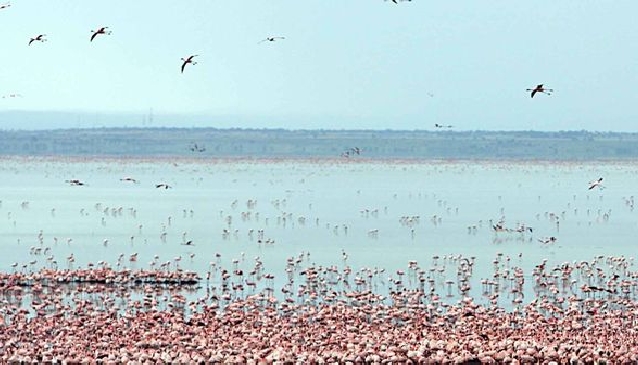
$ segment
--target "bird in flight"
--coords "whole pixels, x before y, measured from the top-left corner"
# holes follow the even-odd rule
[[[399,1],[412,1],[410,0],[391,0],[393,3],[398,4]],[[386,0],[384,1],[389,1],[387,0]]]
[[[111,34],[111,31],[107,31],[107,29],[110,27],[101,27],[94,31],[90,31],[93,33],[90,39],[91,43],[97,35],[100,34]]]
[[[3,99],[8,98],[19,98],[23,96],[20,94],[9,94],[7,95],[2,96]]]
[[[86,185],[85,183],[78,179],[69,179],[71,180],[66,180],[65,182],[73,186],[82,186]]]
[[[30,46],[32,42],[37,41],[44,42],[47,40],[43,37],[47,36],[44,34],[40,34],[35,37],[31,38],[30,37],[29,46]]]
[[[538,239],[539,242],[547,244],[551,243],[555,243],[557,240],[558,239],[554,236],[550,236],[552,237],[547,237],[542,239]]]
[[[133,182],[131,183],[137,184],[138,182],[135,178],[127,176],[127,177],[120,178],[120,181],[129,182]]]
[[[436,123],[435,122],[435,127],[438,128],[451,128],[454,126],[450,125],[443,125]]]
[[[605,188],[604,187],[602,184],[602,182],[603,178],[601,177],[596,180],[590,181],[589,185],[590,185],[588,190],[591,190],[597,187],[601,189]]]
[[[186,65],[190,63],[190,64],[194,65],[198,63],[194,61],[193,62],[193,58],[199,56],[197,55],[192,55],[186,58],[181,58],[181,59],[183,62],[181,67],[181,71],[183,74]]]
[[[164,183],[160,183],[162,184],[156,184],[156,188],[162,188],[167,189],[171,188],[168,184]]]
[[[552,95],[550,94],[554,91],[553,89],[549,89],[544,87],[543,84],[538,84],[535,88],[531,89],[526,89],[527,92],[531,92],[531,97],[533,98],[536,93],[544,93],[548,95]]]
[[[8,2],[6,3],[5,3],[1,5],[0,6],[0,10],[3,9],[10,7],[10,3]]]
[[[285,37],[281,36],[276,36],[272,37],[268,37],[264,39],[259,42],[258,43],[258,44],[264,42],[268,41],[269,42],[273,42],[278,39],[285,39]]]

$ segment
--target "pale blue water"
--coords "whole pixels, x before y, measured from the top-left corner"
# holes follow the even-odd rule
[[[223,267],[232,268],[233,258],[248,272],[257,256],[264,264],[264,272],[275,274],[275,289],[284,286],[286,259],[310,252],[305,264],[351,266],[355,271],[365,267],[385,268],[389,277],[399,270],[407,270],[409,260],[416,260],[425,271],[433,266],[433,255],[476,256],[471,295],[481,302],[481,279],[493,276],[493,261],[499,253],[531,275],[532,268],[546,258],[551,265],[613,255],[633,257],[638,235],[638,219],[625,200],[636,193],[638,165],[628,162],[555,163],[545,162],[390,161],[340,160],[321,161],[143,160],[115,160],[5,159],[0,168],[1,187],[0,226],[2,250],[0,269],[8,273],[36,259],[25,271],[51,265],[53,258],[61,269],[68,266],[65,258],[73,254],[75,268],[102,260],[115,267],[118,257],[123,254],[122,267],[145,268],[156,254],[162,263],[181,256],[180,268],[197,271],[203,278],[219,252]],[[510,229],[523,222],[534,229],[533,233],[494,233],[489,222],[503,218]],[[456,264],[449,263],[437,282],[456,278]],[[606,189],[587,190],[589,181],[603,176]],[[401,217],[419,216],[419,221],[410,227],[400,222]],[[31,255],[31,247],[51,248],[47,255]],[[85,181],[86,186],[69,186],[65,180],[75,178]],[[558,242],[544,245],[537,240],[554,235]],[[257,230],[263,230],[266,243],[257,243]],[[140,181],[136,184],[119,180],[127,175]],[[154,184],[166,182],[172,189],[156,189]],[[137,252],[138,262],[128,262],[129,255]],[[193,240],[194,246],[182,245],[183,240]],[[253,208],[246,207],[249,200],[257,202]],[[557,214],[560,225],[548,217]],[[449,301],[460,300],[458,292]],[[376,239],[369,233],[378,230]],[[251,215],[242,220],[242,213]]]

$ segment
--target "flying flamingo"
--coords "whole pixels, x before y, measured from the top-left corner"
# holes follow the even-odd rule
[[[107,31],[106,29],[110,28],[108,27],[101,27],[94,31],[90,31],[93,33],[90,39],[91,43],[97,35],[100,34],[111,34],[111,31]]]
[[[186,65],[190,63],[190,64],[194,65],[198,63],[194,61],[193,62],[193,58],[199,56],[197,55],[192,55],[186,58],[181,58],[181,59],[183,62],[181,67],[181,71],[183,74]]]
[[[605,188],[604,187],[602,184],[602,182],[603,178],[601,177],[596,180],[590,181],[590,185],[588,190],[591,190],[597,187],[598,187],[601,189]]]
[[[273,42],[278,39],[285,39],[285,37],[279,36],[276,36],[272,37],[268,37],[264,39],[259,42],[258,43],[258,44],[264,42],[268,41],[269,42]]]
[[[30,46],[32,42],[37,41],[44,42],[47,40],[43,37],[47,36],[44,34],[39,34],[39,35],[33,38],[30,38],[29,45]]]
[[[543,84],[538,84],[535,88],[531,89],[526,89],[527,93],[531,91],[531,97],[533,98],[535,94],[539,92],[542,93],[549,95],[553,92],[553,89],[544,88]]]
[[[65,182],[73,186],[82,186],[86,185],[85,183],[78,179],[71,179],[69,180],[65,180]]]
[[[10,7],[10,3],[8,2],[6,3],[5,3],[1,5],[0,6],[0,10],[3,9]]]
[[[20,94],[9,94],[7,95],[2,96],[3,99],[8,98],[18,98],[23,96]]]

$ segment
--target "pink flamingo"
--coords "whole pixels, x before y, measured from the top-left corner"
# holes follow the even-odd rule
[[[190,64],[194,65],[198,63],[194,61],[193,62],[193,58],[199,55],[192,55],[186,58],[181,58],[181,59],[183,62],[181,67],[181,71],[183,74],[186,65],[190,63]]]
[[[19,98],[23,96],[20,94],[9,94],[7,95],[2,96],[3,99],[8,98]]]
[[[44,42],[47,40],[43,37],[47,36],[44,34],[39,34],[39,35],[33,38],[30,38],[29,45],[30,46],[32,42],[37,41]]]
[[[542,93],[549,95],[553,92],[553,89],[549,89],[544,87],[543,84],[540,84],[535,87],[536,88],[530,89],[526,89],[529,93],[531,90],[531,97],[533,98],[535,94],[539,92]]]
[[[605,188],[604,187],[602,184],[603,178],[601,177],[596,180],[590,181],[588,190],[591,190],[597,187],[598,187],[601,189]]]
[[[108,27],[101,27],[94,31],[90,31],[93,33],[90,39],[91,43],[97,35],[100,34],[111,34],[111,31],[107,31],[106,29],[110,28]]]
[[[257,43],[267,42],[265,41],[272,42],[273,42],[278,39],[285,39],[285,37],[281,36],[276,36],[272,37],[268,37],[264,39]]]

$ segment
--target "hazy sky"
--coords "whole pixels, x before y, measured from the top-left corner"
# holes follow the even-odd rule
[[[399,2],[376,0],[269,0],[249,1],[187,0],[177,1],[151,0],[13,0],[10,7],[0,10],[0,95],[21,94],[22,98],[0,98],[0,114],[5,111],[61,111],[79,115],[69,126],[140,126],[152,107],[155,125],[303,129],[432,129],[436,122],[464,130],[568,130],[635,131],[638,120],[638,1],[634,0],[418,0]],[[525,90],[541,83],[556,90],[554,94],[531,97]],[[91,30],[107,25],[112,32],[89,42]],[[180,58],[197,53],[197,65],[188,65],[182,75]],[[16,128],[26,124],[4,119],[0,128]],[[28,44],[30,38],[44,32],[47,42]],[[267,36],[285,36],[281,41],[258,43]],[[119,118],[120,114],[132,114],[134,118]]]

